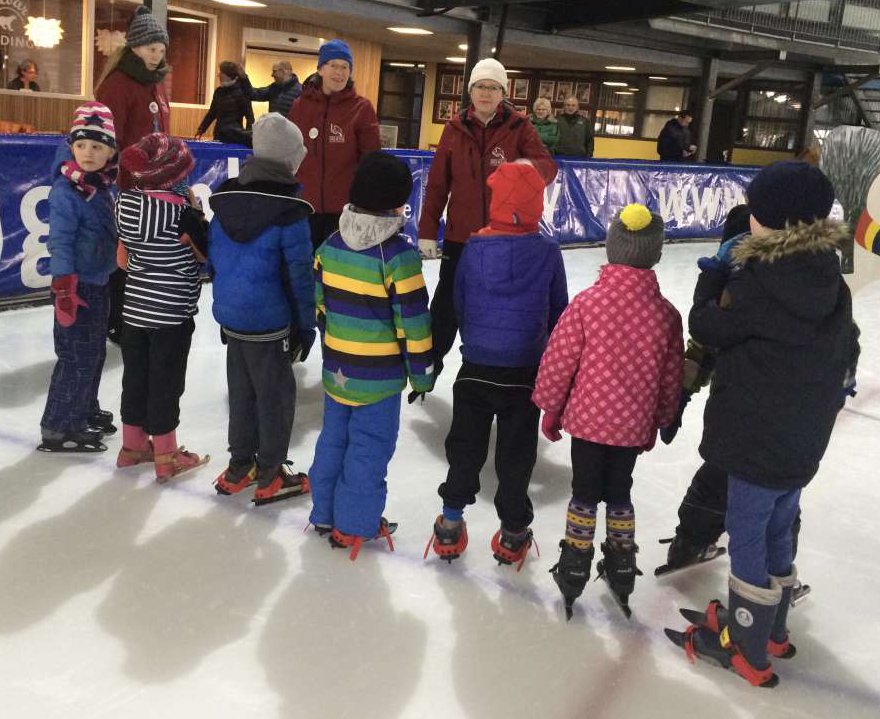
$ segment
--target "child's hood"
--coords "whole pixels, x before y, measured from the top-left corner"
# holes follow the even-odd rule
[[[355,251],[363,251],[376,246],[396,235],[401,229],[405,221],[404,216],[394,215],[389,216],[369,214],[357,211],[351,204],[344,206],[339,223],[339,233],[346,246]]]
[[[555,256],[558,252],[558,247],[553,241],[543,237],[538,233],[497,235],[474,235],[469,238],[467,251],[473,253],[472,262],[479,263],[477,267],[481,281],[493,294],[504,295],[515,295],[531,287],[552,269],[547,264],[556,261]]]
[[[294,183],[283,183],[267,181],[259,181],[243,184],[236,178],[224,183],[209,199],[209,203],[214,213],[214,219],[219,222],[227,235],[234,241],[240,243],[249,243],[271,226],[286,226],[302,219],[313,213],[313,208],[309,203],[297,197],[300,186]]]
[[[52,176],[53,180],[58,176],[62,164],[70,160],[75,160],[70,146],[67,142],[63,142],[58,147],[54,156],[52,166]]]

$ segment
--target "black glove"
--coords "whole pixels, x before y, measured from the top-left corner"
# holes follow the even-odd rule
[[[314,329],[292,332],[288,339],[289,344],[288,355],[291,363],[301,362],[305,362],[315,341],[316,333]]]
[[[421,398],[421,401],[424,402],[425,397],[426,393],[413,390],[407,396],[407,400],[408,404],[412,404],[416,402],[417,399]]]
[[[660,428],[659,432],[661,440],[667,445],[671,444],[682,424],[683,412],[691,399],[692,393],[682,391],[680,399],[679,407],[675,417],[671,423],[665,427]]]

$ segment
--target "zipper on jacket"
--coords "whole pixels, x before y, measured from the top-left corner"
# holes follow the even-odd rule
[[[326,160],[327,142],[328,126],[327,122],[329,113],[330,101],[331,96],[327,94],[324,116],[322,126],[321,168],[320,185],[321,183],[320,196],[321,213],[325,213],[325,193],[324,191],[326,178],[325,175]]]

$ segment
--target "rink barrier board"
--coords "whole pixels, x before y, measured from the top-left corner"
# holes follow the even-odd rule
[[[547,188],[541,225],[541,233],[563,245],[588,245],[604,242],[605,231],[615,212],[630,202],[641,202],[663,217],[668,240],[718,237],[729,208],[744,201],[746,187],[759,168],[748,167],[599,160],[579,161],[560,159],[558,176]],[[0,135],[0,304],[7,305],[44,297],[51,281],[48,271],[48,196],[51,184],[51,167],[58,145],[67,140],[61,135]],[[237,176],[241,164],[252,152],[247,148],[215,142],[189,142],[196,163],[189,179],[210,220],[211,211],[207,201],[212,191],[228,178]],[[414,245],[417,239],[417,228],[433,152],[397,150],[391,152],[407,163],[413,175],[413,189],[405,211],[406,223],[403,231]]]

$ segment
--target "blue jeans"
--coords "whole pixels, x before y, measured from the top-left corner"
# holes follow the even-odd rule
[[[310,520],[313,524],[332,526],[344,534],[372,538],[377,534],[387,495],[386,477],[388,464],[394,454],[399,428],[401,394],[396,394],[377,403],[361,406],[343,405],[326,394],[322,429],[316,445],[314,461],[309,473],[313,505]]]
[[[769,587],[769,575],[785,576],[790,573],[793,560],[792,526],[798,511],[801,490],[776,490],[763,487],[731,474],[728,483],[728,503],[725,523],[729,538],[729,549],[732,575],[754,586],[765,588]]]

